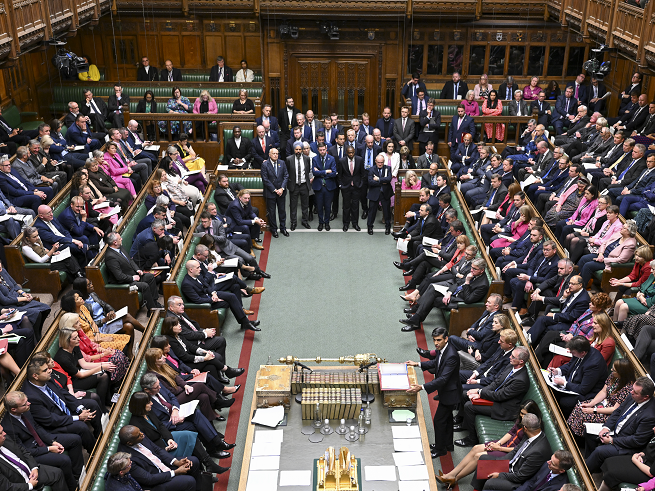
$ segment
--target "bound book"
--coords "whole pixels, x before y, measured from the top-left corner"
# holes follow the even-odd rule
[[[378,366],[378,370],[380,382],[380,390],[406,390],[410,388],[410,384],[407,369],[407,365],[403,363],[380,363]]]

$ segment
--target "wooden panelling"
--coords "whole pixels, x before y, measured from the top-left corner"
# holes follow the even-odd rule
[[[226,59],[226,63],[233,68],[234,74],[240,68],[239,63],[242,58],[243,60],[244,55],[242,38],[239,36],[226,36],[225,42],[226,42],[226,50],[227,55],[223,55]]]
[[[182,66],[181,63],[180,37],[177,35],[172,35],[167,33],[160,36],[161,51],[163,59],[159,60],[158,67],[160,69],[164,67],[164,63],[166,59],[170,59],[172,61],[173,65],[179,68]]]
[[[213,66],[217,57],[220,56],[226,57],[223,47],[223,36],[219,34],[213,34],[209,33],[205,35],[205,57],[208,66]]]
[[[204,67],[204,57],[202,51],[202,38],[196,34],[184,34],[181,36],[182,46],[183,46],[181,56],[183,60],[180,66],[191,69]]]
[[[259,36],[244,36],[245,48],[245,55],[244,57],[247,61],[249,65],[256,66],[261,66],[261,44]],[[239,66],[235,64],[235,67]]]

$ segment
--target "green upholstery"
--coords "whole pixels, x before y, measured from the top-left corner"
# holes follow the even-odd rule
[[[17,106],[13,104],[2,110],[2,115],[5,119],[11,128],[20,128],[24,130],[35,130],[43,122],[42,120],[22,122],[22,117],[29,117],[34,118],[39,114],[35,112],[20,112]]]
[[[627,274],[631,271],[634,266],[634,262],[627,262],[625,263],[613,263],[613,267],[615,265],[622,269],[629,269],[628,273]],[[603,269],[593,272],[592,277],[593,279],[598,281],[599,283],[602,281]]]
[[[201,74],[187,73],[183,73],[182,77],[184,82],[209,82],[209,74]],[[262,75],[255,72],[254,78],[254,82],[262,82]]]
[[[102,458],[102,463],[98,468],[98,472],[94,481],[91,487],[91,491],[104,491],[104,487],[105,481],[104,477],[106,473],[108,458],[116,452],[119,442],[118,433],[121,428],[129,423],[131,416],[130,410],[126,407],[122,411],[113,429],[113,433],[112,437],[109,441]],[[145,362],[142,362],[132,384],[129,390],[130,395],[141,390],[140,380],[147,369]],[[162,320],[160,320],[152,336],[161,334],[161,328]]]
[[[427,93],[428,98],[440,99],[441,93],[441,89],[429,89],[428,88]]]
[[[211,305],[207,303],[205,304],[195,304],[187,302],[182,291],[182,282],[187,273],[186,266],[186,262],[191,259],[194,254],[195,247],[200,240],[200,237],[193,237],[193,238],[188,248],[182,261],[180,269],[175,280],[185,304],[185,309],[210,309]],[[219,325],[222,325],[227,315],[227,309],[225,308],[218,309]]]
[[[248,129],[242,128],[242,138],[245,138],[250,139],[254,138],[254,130],[252,129]],[[224,128],[223,133],[223,140],[225,143],[229,139],[233,137],[233,133],[232,129],[230,129]],[[238,126],[238,123],[235,123],[234,126]]]

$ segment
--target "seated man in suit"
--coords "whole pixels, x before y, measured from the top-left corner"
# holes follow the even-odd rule
[[[78,435],[84,448],[90,453],[95,445],[97,439],[102,432],[100,407],[93,399],[77,399],[67,391],[62,389],[51,380],[51,370],[46,359],[42,357],[34,357],[27,366],[27,378],[22,388],[29,401],[33,418],[39,425],[51,433],[58,434],[62,433]],[[91,424],[93,429],[93,435],[87,424]]]
[[[496,218],[498,222],[486,224],[480,226],[480,233],[485,244],[490,245],[498,236],[498,234],[511,234],[511,224],[520,217],[520,208],[526,204],[526,194],[519,190],[514,196],[512,200],[512,204],[504,216],[498,211],[496,213]]]
[[[75,119],[75,124],[71,125],[68,130],[65,137],[67,142],[71,145],[84,147],[82,151],[87,152],[99,149],[102,145],[98,139],[94,138],[87,128],[87,121],[88,117],[82,114],[79,114]]]
[[[229,307],[242,329],[258,331],[262,330],[258,327],[260,321],[249,321],[241,301],[241,292],[238,284],[235,284],[231,291],[219,291],[214,284],[209,285],[201,273],[201,268],[199,262],[195,260],[188,260],[186,264],[187,273],[183,280],[181,290],[189,302],[196,304],[204,304],[209,303],[213,309]]]
[[[536,108],[537,116],[537,120],[538,124],[544,125],[546,127],[549,125],[552,112],[551,106],[545,99],[545,92],[541,91],[538,95],[538,99],[531,102],[530,107],[530,112],[534,113]]]
[[[89,120],[89,124],[93,126],[96,133],[106,133],[105,122],[107,118],[107,104],[100,98],[94,98],[93,92],[84,88],[83,93],[85,99],[80,106],[80,113],[85,116],[88,116]]]
[[[6,490],[26,490],[41,489],[45,486],[49,486],[54,491],[64,491],[68,489],[63,472],[58,468],[48,465],[40,465],[22,445],[7,437],[4,428],[0,425],[0,481]]]
[[[504,329],[500,331],[497,350],[485,361],[474,370],[460,370],[460,380],[463,384],[462,388],[466,391],[479,387],[485,387],[492,383],[498,373],[505,369],[509,363],[511,354],[516,346],[518,341],[518,337],[515,331],[511,329]],[[463,413],[455,418],[455,423],[459,424],[463,422]]]
[[[458,351],[467,351],[468,348],[473,346],[483,338],[488,331],[491,331],[494,319],[497,313],[500,313],[502,306],[502,296],[496,293],[489,295],[485,304],[485,310],[478,320],[469,328],[462,331],[460,335],[454,334],[450,335],[449,341],[455,346]]]
[[[58,242],[60,251],[66,248],[70,248],[70,252],[76,259],[81,266],[87,265],[87,250],[88,246],[78,239],[73,238],[63,225],[54,216],[51,208],[45,204],[38,207],[38,217],[35,222],[35,227],[39,230],[39,234],[44,246],[49,249],[53,247]]]
[[[553,307],[559,308],[562,302],[567,300],[561,296],[568,290],[569,282],[573,275],[573,262],[569,259],[560,259],[557,264],[557,274],[552,276],[543,282],[537,284],[531,295],[531,302],[528,308],[528,313],[521,316],[523,326],[533,326],[540,311],[546,306],[546,314]]]
[[[452,75],[452,80],[445,82],[441,92],[440,99],[456,99],[460,100],[464,98],[468,91],[468,86],[465,81],[461,80],[461,73],[459,70],[455,70]]]
[[[143,136],[138,133],[138,122],[130,119],[125,130],[121,132],[124,140],[128,143],[135,155],[151,159],[153,167],[158,160],[158,157],[155,151],[146,150],[143,148],[153,143],[143,139]]]
[[[169,235],[166,229],[166,222],[163,220],[154,220],[149,227],[143,230],[132,239],[132,243],[129,254],[131,258],[135,258],[141,249],[149,242],[154,242],[159,238],[165,235]]]
[[[423,169],[429,169],[433,162],[438,163],[438,155],[434,155],[434,144],[432,141],[428,141],[424,146],[424,152],[417,158],[416,168]]]
[[[457,147],[455,152],[453,153],[451,148],[451,154],[450,158],[451,162],[451,171],[456,174],[464,167],[468,166],[479,159],[478,146],[473,144],[473,136],[468,133],[462,134],[462,140]]]
[[[651,170],[655,167],[655,154],[651,154],[646,157],[647,165],[647,169],[643,171],[640,177],[641,182],[633,181],[632,188],[620,195],[620,214],[625,217],[632,211],[637,211],[655,204],[655,172]],[[640,184],[645,181],[647,184]]]
[[[87,246],[87,258],[90,262],[98,253],[99,249],[99,243],[104,234],[102,230],[96,226],[87,222],[87,215],[85,209],[84,199],[80,196],[73,196],[71,200],[70,206],[63,210],[58,217],[59,222],[69,233],[72,238],[78,240]]]
[[[434,360],[423,362],[407,361],[406,364],[410,366],[419,367],[423,370],[434,370],[435,376],[433,380],[422,385],[412,385],[406,392],[411,393],[417,393],[424,389],[429,394],[436,391],[435,399],[439,401],[433,420],[435,435],[435,444],[430,445],[432,459],[446,455],[450,451],[454,451],[453,440],[453,417],[452,412],[454,408],[461,401],[461,384],[459,380],[459,372],[460,360],[455,349],[448,341],[448,332],[444,327],[433,329],[432,334],[434,345],[437,352]]]
[[[439,180],[438,168],[439,166],[437,162],[433,162],[429,167],[428,173],[423,173],[421,179],[421,188],[427,188],[431,190],[431,193],[441,188],[446,182],[442,175],[442,181]]]
[[[251,241],[250,236],[244,233],[238,234],[233,234],[233,229],[231,226],[232,221],[217,213],[213,215],[207,210],[201,213],[200,219],[200,223],[197,227],[194,232],[199,233],[210,234],[218,244],[218,246],[222,251],[230,249],[226,244],[228,241],[238,249],[246,253],[251,253]],[[239,255],[243,254],[239,251]]]
[[[252,145],[251,141],[245,138],[242,138],[242,132],[240,126],[235,126],[233,129],[233,137],[228,139],[225,143],[225,153],[223,162],[231,168],[247,168],[252,158]]]
[[[531,246],[530,235],[531,231],[537,227],[543,227],[543,221],[541,218],[533,217],[530,221],[527,231],[519,238],[506,247],[491,248],[489,254],[492,261],[502,270],[506,264],[519,258],[523,258]]]
[[[131,286],[136,286],[138,291],[142,294],[145,303],[148,309],[164,308],[158,301],[159,294],[157,284],[153,275],[149,273],[144,273],[136,264],[125,252],[122,248],[122,237],[118,234],[113,232],[106,235],[106,242],[108,247],[105,258],[105,263],[107,268],[110,283],[119,284],[127,284]]]
[[[59,188],[59,182],[49,178],[44,175],[39,174],[30,161],[30,152],[28,146],[21,146],[17,148],[15,160],[12,164],[12,174],[21,179],[23,183],[26,183],[46,195],[45,202],[50,202]]]
[[[4,154],[0,156],[0,188],[6,198],[10,200],[14,206],[30,209],[36,212],[40,204],[48,199],[47,194],[36,188],[31,184],[23,179],[17,172],[12,170],[12,166],[8,155]]]
[[[183,80],[181,70],[177,68],[174,68],[173,64],[171,60],[165,60],[165,68],[162,69],[160,73],[160,81],[165,82],[180,82]]]
[[[509,365],[504,370],[500,371],[489,385],[479,388],[474,388],[467,391],[465,395],[468,400],[464,405],[463,423],[454,429],[458,431],[469,430],[469,436],[462,440],[458,440],[454,443],[459,446],[472,446],[477,444],[478,440],[475,425],[475,418],[478,414],[488,416],[499,421],[508,421],[513,419],[518,412],[520,404],[528,390],[530,385],[526,364],[529,358],[529,352],[525,347],[519,346],[514,349],[509,359]],[[492,401],[494,405],[478,405],[473,402],[478,399]]]
[[[494,212],[503,201],[507,195],[507,187],[503,184],[501,175],[498,173],[493,173],[490,177],[490,188],[484,193],[474,193],[475,189],[469,193],[470,201],[467,197],[467,201],[471,209],[476,209],[481,206],[481,211],[485,211],[489,209]],[[485,189],[482,186],[480,190]]]
[[[59,433],[55,436],[37,423],[33,418],[30,412],[30,403],[24,393],[19,391],[13,391],[5,394],[5,403],[8,410],[2,421],[2,425],[8,436],[16,442],[21,444],[27,451],[39,464],[43,464],[61,469],[69,491],[75,491],[83,468],[82,442],[79,435]]]
[[[144,488],[160,491],[188,491],[194,489],[198,491],[208,491],[206,487],[202,486],[203,479],[201,475],[200,463],[196,457],[190,457],[179,460],[175,458],[169,453],[159,447],[148,438],[136,426],[126,425],[119,430],[119,442],[118,451],[129,454],[132,462],[130,472],[134,479]]]
[[[159,81],[159,72],[156,67],[150,65],[148,57],[144,56],[141,61],[141,65],[138,69],[137,74],[137,81]]]
[[[254,249],[264,249],[259,243],[262,241],[260,240],[261,227],[266,225],[266,222],[258,217],[257,209],[250,204],[250,192],[245,189],[240,189],[237,194],[237,198],[230,203],[225,212],[225,216],[232,221],[234,226],[248,227],[253,242],[252,245]],[[220,181],[227,184],[227,177],[219,180],[219,187],[221,187]]]
[[[448,134],[448,146],[450,147],[451,159],[455,154],[458,149],[459,144],[462,143],[465,134],[470,134],[473,140],[475,136],[475,126],[473,118],[465,114],[465,110],[464,106],[460,104],[457,108],[457,113],[452,118]]]
[[[618,175],[613,177],[611,183],[605,187],[612,199],[616,200],[615,204],[620,205],[621,197],[629,194],[636,186],[641,185],[635,191],[639,191],[640,187],[644,186],[644,182],[648,183],[652,176],[648,176],[651,172],[645,174],[646,179],[643,178],[644,172],[648,170],[647,160],[645,158],[646,147],[642,144],[635,144],[632,154],[632,160]],[[601,186],[607,178],[600,180]]]
[[[511,101],[514,99],[514,95],[515,91],[519,90],[519,86],[511,75],[506,78],[504,82],[500,84],[498,91],[498,99],[505,101]]]
[[[537,473],[530,479],[521,484],[515,491],[573,491],[566,486],[573,486],[576,491],[580,491],[578,487],[574,485],[568,485],[568,478],[567,471],[574,466],[574,459],[572,454],[565,450],[557,450],[548,461],[544,463]]]
[[[399,320],[404,325],[401,329],[402,332],[410,332],[419,329],[420,325],[434,307],[441,309],[445,309],[450,310],[457,307],[460,302],[467,304],[475,303],[480,301],[484,298],[488,291],[489,285],[489,281],[486,274],[486,263],[484,259],[479,258],[472,261],[470,273],[464,278],[454,282],[448,289],[447,293],[443,295],[432,288],[427,289],[426,294],[419,299],[416,312],[412,314],[408,314],[408,318]]]
[[[642,451],[653,437],[653,427],[655,423],[655,403],[653,403],[653,395],[655,388],[653,381],[648,376],[641,376],[634,382],[630,395],[612,414],[605,422],[597,435],[587,433],[585,440],[585,462],[590,472],[595,473],[600,472],[602,464],[609,458],[619,455],[631,455]]]
[[[432,213],[432,208],[429,204],[425,203],[420,206],[417,219],[417,226],[412,228],[403,240],[408,242],[407,247],[409,257],[415,257],[416,255],[418,246],[421,245],[424,237],[432,238],[436,238],[437,232],[440,227],[438,220]]]
[[[608,374],[607,365],[600,351],[592,347],[586,337],[579,335],[572,338],[566,345],[572,356],[572,360],[558,368],[548,368],[553,383],[560,388],[576,393],[569,395],[555,390],[554,395],[558,402],[565,418],[569,416],[576,404],[580,401],[590,400],[602,389]]]
[[[584,287],[582,278],[579,276],[574,276],[569,279],[568,286],[557,300],[559,304],[560,312],[554,313],[549,313],[544,316],[538,317],[535,322],[529,330],[531,344],[536,347],[545,333],[549,331],[560,331],[568,329],[572,322],[580,316],[588,308],[589,300],[589,295]]]
[[[534,255],[526,264],[526,268],[517,267],[515,271],[511,270],[505,273],[505,280],[508,284],[509,288],[505,288],[505,293],[512,297],[512,307],[524,314],[528,312],[525,308],[525,293],[529,293],[533,291],[536,285],[548,279],[557,274],[557,251],[555,241],[548,240],[543,243],[541,254]]]
[[[107,105],[108,115],[108,119],[111,123],[113,128],[120,128],[125,126],[123,114],[123,105],[127,105],[129,109],[130,100],[129,95],[123,93],[123,89],[119,83],[114,86],[114,93],[109,96]]]

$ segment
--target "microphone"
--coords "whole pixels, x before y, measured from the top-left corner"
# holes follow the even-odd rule
[[[295,360],[293,365],[303,367],[301,368],[307,370],[311,373],[313,373],[313,370],[307,366],[302,363],[296,361]]]
[[[359,371],[360,373],[372,366],[376,365],[377,364],[377,360],[374,360],[374,361],[367,363],[369,364],[364,364],[360,366]]]

